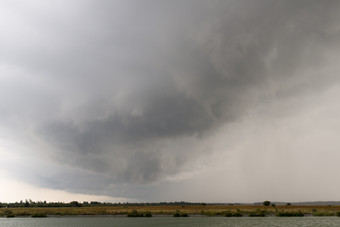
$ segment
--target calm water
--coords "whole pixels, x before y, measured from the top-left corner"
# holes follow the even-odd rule
[[[147,227],[160,226],[170,227],[174,226],[178,227],[191,226],[207,227],[222,226],[243,226],[247,227],[262,226],[260,227],[267,226],[283,227],[290,226],[318,226],[322,227],[329,226],[340,226],[340,217],[248,217],[236,218],[214,217],[196,217],[182,218],[164,217],[142,218],[96,217],[94,218],[18,218],[0,218],[0,227],[47,227],[45,226],[53,227],[88,227],[93,226],[97,227],[118,226],[126,227],[137,226],[149,226]]]

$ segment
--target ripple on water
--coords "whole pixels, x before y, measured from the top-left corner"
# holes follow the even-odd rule
[[[268,226],[281,227],[294,226],[309,227],[314,226],[319,227],[336,226],[340,226],[340,217],[247,217],[237,218],[215,217],[196,217],[182,218],[164,217],[142,218],[109,217],[94,217],[90,218],[87,217],[83,218],[7,218],[0,218],[0,227],[43,227],[47,226],[52,227],[90,227],[94,226],[103,227],[110,226],[129,227],[133,226],[148,227],[159,226],[170,227],[174,226],[179,227],[191,226],[204,227],[241,226],[246,227],[264,227]]]

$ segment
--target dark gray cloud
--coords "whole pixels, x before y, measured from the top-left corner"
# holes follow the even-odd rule
[[[2,2],[8,23],[0,45],[1,80],[0,87],[0,119],[5,131],[12,131],[15,138],[28,137],[34,142],[40,142],[47,149],[38,151],[54,165],[54,174],[49,176],[32,169],[32,177],[29,181],[47,187],[77,192],[147,198],[148,185],[157,184],[168,177],[178,175],[194,162],[210,153],[202,146],[221,126],[242,120],[252,109],[269,102],[287,100],[323,91],[339,82],[334,72],[327,72],[339,49],[340,31],[338,24],[340,6],[338,1],[274,1],[267,0],[247,1],[138,1],[104,1],[54,1],[50,4],[35,1],[16,4],[8,1]]]

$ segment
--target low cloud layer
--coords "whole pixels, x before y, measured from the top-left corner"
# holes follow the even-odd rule
[[[5,1],[1,3],[0,18],[2,30],[0,41],[0,128],[4,150],[13,157],[1,165],[16,177],[38,186],[74,192],[132,198],[142,200],[151,199],[154,194],[158,200],[175,198],[171,193],[164,193],[164,187],[180,187],[183,178],[189,179],[216,164],[205,162],[216,155],[226,155],[251,138],[233,138],[232,131],[235,124],[242,128],[254,116],[266,116],[270,119],[292,119],[301,112],[307,112],[318,104],[313,100],[339,85],[339,58],[340,36],[339,17],[340,3],[336,1],[272,1],[268,0],[246,1],[140,1],[76,1]],[[224,147],[216,149],[216,141],[223,141]],[[249,152],[261,152],[255,149]]]

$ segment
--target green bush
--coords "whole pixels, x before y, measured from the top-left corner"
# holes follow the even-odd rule
[[[201,211],[201,215],[210,216],[214,216],[217,214],[215,212],[207,211]]]
[[[278,212],[276,215],[279,217],[302,217],[305,215],[300,211],[296,212]]]
[[[179,211],[175,211],[177,212],[173,213],[173,217],[188,217],[190,216],[186,213],[180,213]]]
[[[12,218],[16,216],[12,214],[8,214],[7,217],[8,218]]]
[[[241,217],[244,215],[240,212],[231,213],[233,212],[227,212],[227,214],[226,212],[224,216],[227,217]]]
[[[178,212],[174,212],[176,213],[173,213],[173,217],[180,217],[182,215]]]
[[[151,211],[150,213],[149,211],[145,213],[144,216],[147,217],[152,217]]]
[[[257,212],[251,212],[249,215],[249,217],[265,217],[266,215],[266,213],[264,212],[255,213]]]
[[[264,206],[268,206],[272,203],[269,201],[264,201],[263,204]]]
[[[238,212],[234,213],[233,212],[233,217],[242,217],[244,215],[242,213]]]
[[[127,217],[144,217],[144,214],[143,213],[139,213],[135,210],[133,210],[127,214]]]
[[[34,214],[30,217],[35,218],[43,218],[48,216],[45,214],[39,213],[35,213],[37,214]]]
[[[233,217],[233,213],[231,212],[226,212],[224,216],[227,217]]]

